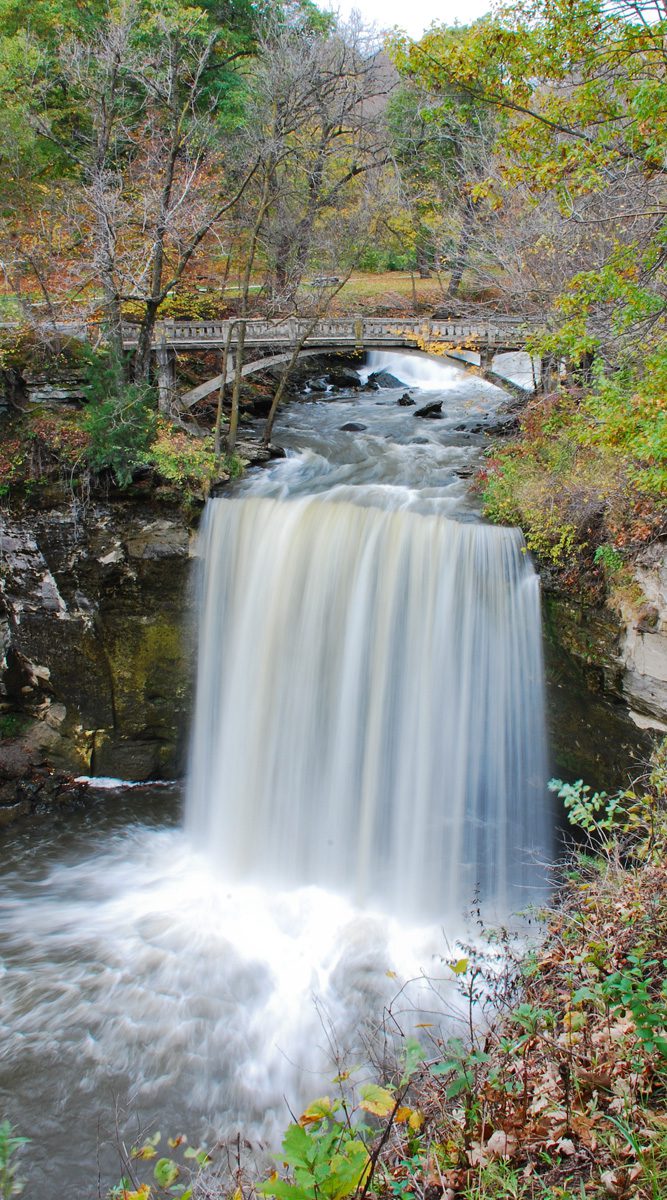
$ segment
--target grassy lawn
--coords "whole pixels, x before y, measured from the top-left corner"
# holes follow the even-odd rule
[[[422,279],[407,272],[366,273],[354,272],[334,300],[331,310],[340,314],[366,310],[391,312],[396,310],[402,313],[409,311],[418,313],[428,311],[443,302],[446,277],[441,277],[442,288],[437,278]]]

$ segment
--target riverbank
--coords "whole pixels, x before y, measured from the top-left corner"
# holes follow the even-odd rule
[[[553,636],[581,665],[592,689],[625,702],[638,728],[664,733],[667,728],[667,411],[664,405],[667,371],[664,357],[657,353],[643,366],[641,374],[626,369],[599,376],[584,386],[565,388],[554,394],[531,400],[520,414],[518,432],[491,450],[479,478],[485,515],[495,523],[520,525],[539,569],[546,594],[547,626]]]

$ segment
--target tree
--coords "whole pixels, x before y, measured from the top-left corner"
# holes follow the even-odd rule
[[[433,269],[448,265],[450,272],[448,291],[452,295],[457,295],[468,259],[472,228],[477,210],[472,187],[483,177],[480,164],[485,161],[492,135],[492,119],[479,106],[459,104],[443,105],[441,99],[408,79],[392,97],[389,105],[388,120],[394,157],[400,174],[403,192],[412,223],[412,233],[418,270],[426,278]]]
[[[627,328],[650,339],[663,332],[667,306],[664,294],[665,230],[665,152],[667,148],[666,15],[663,5],[638,0],[521,0],[463,30],[435,29],[414,46],[396,40],[393,51],[401,68],[452,107],[457,96],[493,111],[500,126],[493,175],[475,186],[474,197],[501,205],[516,187],[525,187],[534,205],[543,197],[549,197],[561,221],[569,226],[605,224],[606,251],[601,262],[571,258],[568,276],[560,301],[561,318],[560,344],[569,354],[583,356],[599,343],[603,325],[607,347]],[[593,195],[606,196],[603,212],[590,202]],[[575,248],[582,244],[577,237],[570,240]]]
[[[349,241],[350,224],[357,226],[360,207],[367,202],[389,157],[381,103],[388,87],[371,38],[357,25],[330,29],[323,35],[301,28],[281,28],[274,25],[266,28],[253,78],[253,100],[250,125],[256,156],[260,157],[267,187],[267,208],[261,231],[261,251],[270,275],[270,291],[275,305],[294,307],[306,271],[311,264],[319,274],[340,275],[356,243]],[[367,230],[375,212],[372,204],[361,226]]]
[[[0,89],[8,101],[7,120],[14,132],[5,183],[5,225],[13,252],[4,265],[9,288],[24,295],[36,282],[48,305],[52,325],[67,312],[73,299],[79,316],[83,300],[98,311],[116,358],[122,358],[122,319],[125,305],[132,304],[138,339],[127,368],[128,377],[138,381],[148,377],[153,336],[161,303],[187,274],[196,255],[211,249],[224,216],[236,205],[257,165],[239,162],[236,135],[245,107],[245,82],[239,67],[256,51],[259,26],[268,16],[288,27],[301,17],[315,26],[322,21],[310,1],[277,5],[240,0],[203,0],[199,6],[143,0],[135,5],[100,3],[86,11],[86,20],[77,26],[67,0],[63,0],[63,41],[56,45],[60,9],[54,0],[40,0],[33,8],[35,22],[26,33],[17,27],[15,5],[6,0],[0,9],[1,48]],[[12,94],[12,68],[23,55],[26,63],[18,74],[20,88]]]
[[[368,105],[385,92],[385,80],[377,68],[376,58],[360,28],[315,30],[308,21],[273,22],[263,26],[250,78],[251,95],[244,135],[246,162],[253,175],[235,214],[237,225],[237,257],[242,261],[235,372],[227,446],[232,451],[236,440],[246,320],[251,312],[251,277],[263,273],[267,281],[264,308],[277,313],[296,312],[313,322],[323,316],[334,294],[333,288],[303,288],[304,275],[311,266],[330,279],[345,279],[371,234],[383,202],[380,184],[389,155],[380,113],[368,111]],[[266,432],[269,438],[277,405],[301,346],[297,346],[280,383]]]

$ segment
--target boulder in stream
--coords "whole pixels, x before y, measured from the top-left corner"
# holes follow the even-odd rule
[[[341,389],[359,389],[361,386],[361,379],[357,371],[347,367],[339,366],[329,372],[327,378],[330,384],[336,388]]]
[[[441,419],[443,415],[442,412],[442,401],[434,401],[416,410],[414,416],[427,419]]]
[[[323,394],[327,392],[329,385],[325,377],[320,376],[308,380],[307,387],[308,392],[313,393]]]
[[[415,402],[410,393],[406,391],[397,401],[398,405],[404,407],[414,406]]]
[[[403,382],[387,370],[382,370],[377,372],[373,372],[368,378],[367,385],[374,385],[378,388],[383,389],[391,389],[403,386]]]
[[[353,422],[349,422],[340,427],[340,431],[353,432],[362,432],[366,430],[367,426],[363,424]]]

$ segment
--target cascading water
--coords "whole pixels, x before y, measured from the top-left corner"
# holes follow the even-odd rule
[[[365,365],[360,373],[365,382],[370,375],[376,372],[387,371],[391,373],[399,369],[402,384],[424,390],[441,390],[447,383],[454,384],[460,380],[460,368],[437,360],[425,354],[399,355],[395,353],[379,351],[372,351],[367,354]],[[399,361],[401,368],[396,368]]]
[[[212,1141],[238,1133],[276,1145],[292,1109],[326,1090],[333,1071],[327,1051],[329,1023],[346,1062],[360,1062],[385,1008],[400,1004],[403,1029],[411,1023],[405,1008],[425,1006],[432,1023],[437,992],[450,1005],[452,972],[443,963],[458,935],[470,936],[459,915],[480,890],[500,914],[524,905],[541,887],[540,859],[550,858],[545,796],[537,584],[517,533],[481,526],[467,482],[478,458],[481,435],[472,432],[503,399],[501,392],[461,372],[428,363],[429,385],[443,401],[442,421],[421,420],[397,402],[404,388],[289,406],[280,416],[279,435],[289,457],[237,484],[234,499],[213,501],[204,520],[200,673],[185,832],[168,814],[166,795],[132,791],[42,829],[11,832],[1,866],[0,1100],[3,1114],[31,1138],[29,1194],[90,1200],[96,1160],[108,1186],[119,1179],[113,1129],[116,1100],[127,1106],[130,1144],[139,1123]],[[411,361],[395,355],[384,364],[407,384]]]
[[[543,873],[537,862],[548,840],[541,792],[545,779],[538,586],[517,531],[495,529],[401,509],[388,511],[334,499],[219,499],[210,506],[203,536],[205,574],[199,677],[187,819],[193,835],[217,857],[224,877],[268,882],[279,887],[313,883],[346,893],[357,901],[419,917],[454,917],[478,895],[506,912],[532,900]]]

